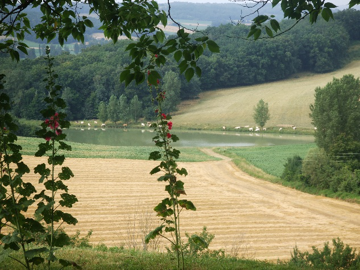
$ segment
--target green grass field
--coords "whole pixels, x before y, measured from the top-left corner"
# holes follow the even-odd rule
[[[136,159],[147,160],[151,152],[159,149],[155,147],[138,146],[140,147],[130,146],[114,146],[98,145],[77,143],[73,142],[68,142],[72,147],[72,151],[65,152],[66,157],[81,158],[91,158],[126,159]],[[178,147],[177,149],[181,151],[179,161],[184,162],[199,162],[204,161],[217,160],[217,158],[211,157],[207,155],[202,152],[197,148],[193,147]],[[33,156],[38,148],[38,144],[45,141],[42,139],[36,138],[22,137],[18,137],[18,142],[23,148],[22,155],[29,155]]]
[[[176,261],[173,255],[167,253],[147,252],[125,249],[116,247],[110,248],[101,245],[93,248],[65,248],[57,251],[56,256],[74,262],[78,265],[87,270],[151,270],[155,269],[160,270],[165,270],[176,269]],[[241,259],[228,256],[206,256],[185,256],[185,269],[192,270],[234,270],[238,269],[257,270],[284,270],[311,269],[306,267],[301,267],[291,266],[286,263],[272,263],[264,261],[258,261],[246,259]],[[1,270],[16,270],[25,269],[20,264],[6,257],[2,262],[0,256]],[[53,262],[52,269],[54,270],[63,269],[59,264]],[[18,259],[22,259],[19,256],[20,252],[16,253],[14,251],[11,255]],[[37,267],[34,269],[45,269],[42,267]],[[76,269],[68,267],[64,269]],[[0,255],[2,250],[0,246]]]
[[[227,156],[234,157],[234,156],[244,158],[245,160],[266,173],[273,176],[280,177],[282,174],[287,158],[293,157],[294,155],[298,155],[304,159],[309,150],[316,147],[315,143],[310,143],[308,144],[284,145],[261,147],[244,147],[242,148],[238,147],[220,148],[214,149],[219,153],[223,154]]]

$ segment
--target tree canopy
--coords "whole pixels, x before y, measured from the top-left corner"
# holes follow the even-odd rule
[[[268,103],[266,103],[261,99],[254,108],[254,112],[253,116],[255,123],[259,125],[262,129],[265,126],[266,122],[270,119],[270,115],[268,105]]]
[[[316,128],[315,139],[317,145],[325,150],[327,154],[340,158],[345,157],[360,159],[359,151],[360,149],[360,132],[359,128],[360,124],[360,82],[359,78],[355,79],[354,75],[346,75],[339,79],[335,78],[323,88],[319,87],[315,89],[315,103],[310,106],[312,122]]]

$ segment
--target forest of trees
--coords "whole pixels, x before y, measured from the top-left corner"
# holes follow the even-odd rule
[[[293,74],[302,71],[319,72],[328,72],[339,68],[349,61],[348,52],[350,42],[360,38],[360,30],[353,27],[360,25],[360,11],[348,10],[335,13],[335,20],[328,22],[320,20],[314,25],[302,20],[294,29],[274,39],[262,39],[255,42],[245,39],[249,30],[248,26],[227,24],[216,27],[209,27],[206,31],[210,37],[220,46],[221,50],[220,54],[206,54],[198,61],[202,71],[201,78],[194,77],[188,84],[183,76],[178,73],[176,60],[168,59],[167,65],[159,70],[163,78],[159,85],[161,89],[167,91],[167,104],[164,104],[166,113],[174,111],[181,100],[196,98],[200,92],[213,89],[255,84],[284,79]],[[55,58],[54,66],[59,76],[58,81],[63,87],[62,97],[68,105],[66,112],[71,120],[90,119],[99,118],[99,106],[102,101],[108,110],[110,100],[117,100],[118,105],[121,99],[128,113],[119,113],[115,119],[123,121],[136,120],[140,118],[152,119],[154,115],[152,101],[146,84],[137,85],[133,83],[126,87],[119,82],[119,76],[124,66],[130,62],[130,58],[125,49],[130,41],[122,40],[115,44],[96,45],[86,48],[79,55],[75,55],[65,52]],[[13,111],[14,115],[20,118],[33,119],[41,119],[39,111],[43,106],[43,100],[46,94],[45,84],[42,80],[46,61],[41,57],[34,59],[26,59],[16,63],[9,58],[1,55],[0,72],[6,74],[6,81],[5,90],[14,102]],[[130,110],[133,99],[137,100],[136,113]],[[281,23],[284,29],[293,22],[285,21]]]

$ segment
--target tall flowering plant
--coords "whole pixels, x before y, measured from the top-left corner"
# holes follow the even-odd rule
[[[35,187],[29,182],[23,182],[23,176],[31,171],[27,165],[23,163],[21,152],[22,147],[16,144],[17,138],[15,132],[18,128],[9,112],[11,108],[11,103],[9,98],[6,94],[0,93],[0,245],[5,249],[4,254],[8,253],[8,250],[21,251],[24,259],[14,259],[26,269],[32,269],[33,264],[39,259],[39,250],[30,245],[34,240],[33,233],[43,233],[44,229],[41,223],[25,214],[30,206],[36,202],[31,198],[36,192]],[[0,74],[0,90],[3,86],[1,80],[5,77]]]
[[[183,247],[181,239],[180,222],[180,214],[183,209],[196,211],[196,208],[192,202],[184,199],[180,199],[180,195],[186,195],[184,187],[184,182],[179,179],[179,176],[186,176],[187,172],[185,168],[179,168],[176,161],[179,157],[180,151],[172,147],[172,143],[180,139],[172,132],[173,124],[170,115],[162,112],[162,104],[165,99],[166,91],[159,91],[157,86],[157,93],[154,99],[157,105],[155,112],[158,120],[152,125],[157,135],[153,137],[153,141],[160,150],[150,153],[149,159],[156,160],[161,160],[160,164],[151,170],[150,174],[163,173],[157,180],[166,183],[165,190],[169,195],[159,203],[154,209],[158,216],[161,217],[162,225],[158,227],[146,236],[145,241],[147,243],[158,236],[165,238],[171,243],[172,248],[175,252],[177,257],[177,267],[184,269],[184,262]],[[170,233],[170,236],[166,236],[165,233]]]
[[[35,213],[48,225],[45,237],[48,247],[43,249],[43,252],[47,253],[46,262],[49,270],[51,267],[51,263],[59,259],[55,255],[55,250],[66,245],[70,245],[70,237],[63,231],[57,233],[62,223],[66,223],[74,226],[78,221],[71,214],[65,213],[62,209],[66,207],[70,209],[77,200],[75,195],[69,194],[68,189],[64,182],[74,176],[70,168],[66,167],[61,167],[58,171],[56,168],[64,163],[66,157],[60,152],[65,151],[71,151],[71,146],[63,142],[67,135],[62,132],[63,128],[68,128],[71,124],[65,119],[66,114],[58,111],[65,108],[66,104],[63,99],[59,98],[61,87],[55,84],[55,79],[57,76],[54,72],[52,66],[52,60],[48,46],[46,52],[46,59],[48,63],[47,71],[48,75],[46,88],[50,95],[44,100],[48,104],[47,108],[41,111],[42,114],[45,119],[41,125],[42,129],[37,132],[37,136],[44,139],[44,142],[39,144],[39,148],[34,156],[48,156],[47,164],[43,163],[35,167],[34,172],[40,175],[39,182],[44,184],[44,189],[34,197],[39,202]],[[77,266],[75,263],[60,259],[59,262],[64,266],[72,265]]]

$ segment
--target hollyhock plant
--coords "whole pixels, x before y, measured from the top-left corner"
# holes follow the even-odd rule
[[[197,210],[192,201],[181,199],[179,197],[186,194],[184,187],[184,182],[180,180],[180,176],[186,176],[187,172],[185,168],[179,168],[176,162],[180,155],[180,151],[172,147],[172,143],[178,141],[179,139],[175,134],[171,134],[170,131],[172,128],[173,124],[170,120],[172,116],[162,113],[162,104],[165,98],[165,91],[157,91],[157,96],[152,100],[157,103],[157,108],[155,111],[157,114],[157,122],[152,125],[154,127],[156,134],[153,138],[153,141],[160,150],[150,153],[149,159],[156,160],[161,160],[160,164],[151,170],[150,174],[163,173],[163,175],[158,178],[158,181],[162,181],[166,183],[165,189],[169,196],[161,201],[154,209],[161,218],[163,223],[145,237],[145,242],[148,243],[151,239],[155,239],[157,236],[161,236],[167,239],[171,244],[173,249],[176,253],[178,263],[178,267],[182,261],[184,270],[183,252],[184,250],[181,238],[180,223],[180,213],[184,210]],[[167,237],[163,235],[168,232],[171,232],[172,237]]]

